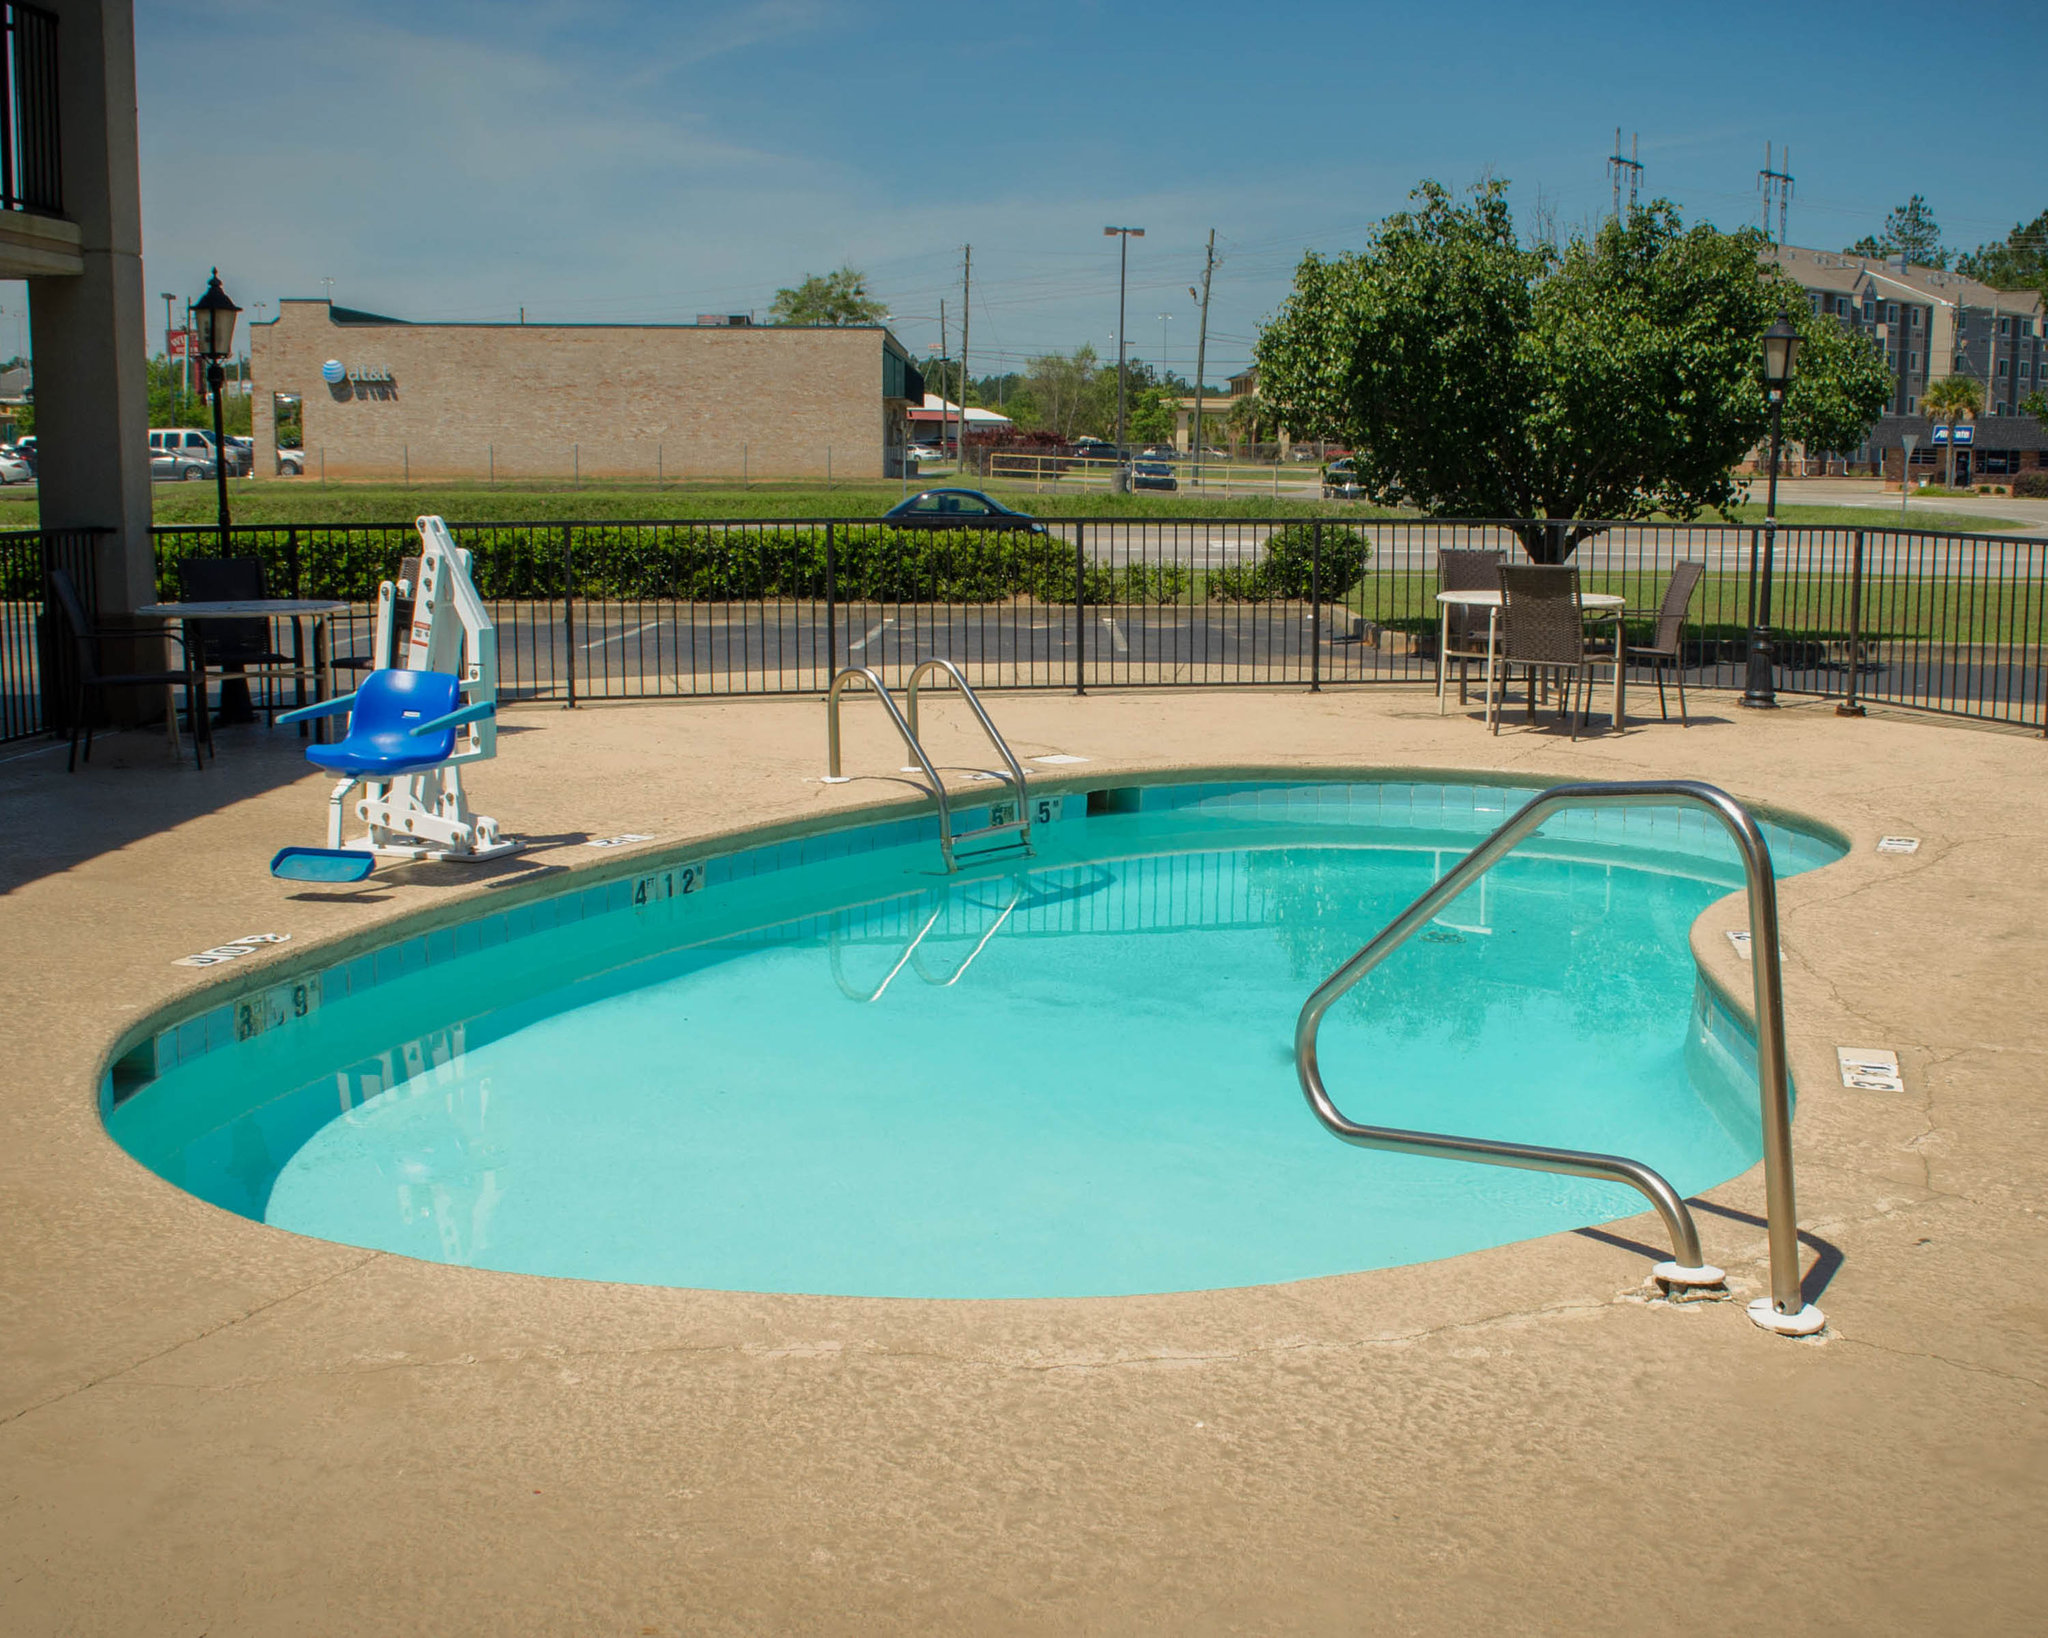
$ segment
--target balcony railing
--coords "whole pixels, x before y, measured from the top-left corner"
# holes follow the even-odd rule
[[[4,65],[0,65],[0,180],[0,209],[59,215],[63,213],[58,117],[58,21],[54,14],[30,5],[0,4],[0,26],[4,26]]]

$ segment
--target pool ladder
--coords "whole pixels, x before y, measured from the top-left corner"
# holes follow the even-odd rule
[[[1600,1153],[1365,1125],[1352,1121],[1336,1107],[1322,1081],[1317,1054],[1319,1026],[1331,1006],[1556,811],[1571,806],[1660,807],[1703,807],[1732,835],[1743,861],[1747,884],[1772,1294],[1747,1305],[1757,1325],[1783,1335],[1810,1336],[1826,1323],[1820,1310],[1804,1301],[1799,1268],[1775,880],[1766,842],[1754,818],[1726,792],[1694,780],[1564,784],[1537,794],[1315,990],[1299,1014],[1295,1039],[1296,1068],[1302,1089],[1316,1117],[1338,1138],[1360,1147],[1583,1177],[1628,1185],[1644,1195],[1659,1213],[1674,1245],[1675,1260],[1658,1264],[1654,1274],[1667,1289],[1710,1288],[1724,1284],[1723,1272],[1704,1263],[1694,1220],[1683,1198],[1660,1174],[1637,1161]]]
[[[849,683],[863,679],[885,707],[916,764],[901,771],[923,773],[938,811],[941,851],[948,874],[959,870],[956,844],[988,836],[1016,833],[1015,843],[1026,855],[1032,854],[1030,808],[1022,766],[996,728],[971,685],[952,661],[937,657],[925,659],[911,671],[906,687],[907,719],[876,670],[864,666],[844,667],[833,678],[827,693],[828,735],[828,771],[824,778],[827,783],[847,782],[841,771],[840,695]],[[990,824],[956,834],[952,827],[951,807],[945,787],[918,734],[918,690],[926,675],[939,671],[951,678],[1006,766],[1004,770],[988,770],[1010,787],[1012,818],[1000,820],[1002,801],[992,803]],[[977,858],[996,852],[999,848],[977,849]]]

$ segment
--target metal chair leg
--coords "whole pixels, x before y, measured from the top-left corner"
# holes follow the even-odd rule
[[[1656,674],[1660,705],[1660,719],[1668,722],[1668,710],[1666,702],[1665,681],[1666,662],[1660,660],[1657,667]]]
[[[80,736],[84,720],[84,705],[85,687],[81,681],[75,689],[73,697],[69,755],[67,771],[75,773],[77,768]]]

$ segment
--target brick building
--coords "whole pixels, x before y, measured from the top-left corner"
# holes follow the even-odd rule
[[[924,381],[900,343],[882,327],[757,327],[720,321],[690,325],[418,324],[310,300],[284,300],[274,321],[249,326],[258,473],[275,473],[275,412],[279,394],[300,399],[306,474],[342,479],[804,476],[899,477],[910,407],[923,401]]]

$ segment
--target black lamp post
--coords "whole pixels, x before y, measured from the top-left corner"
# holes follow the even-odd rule
[[[1145,229],[1138,227],[1105,226],[1104,236],[1119,236],[1120,243],[1119,313],[1117,331],[1118,367],[1117,432],[1116,466],[1112,487],[1119,493],[1129,492],[1129,474],[1126,457],[1125,317],[1129,237],[1144,237]]]
[[[229,557],[230,517],[227,484],[227,458],[224,438],[222,397],[224,381],[223,360],[230,356],[235,322],[240,310],[223,290],[215,268],[206,291],[192,309],[198,350],[207,365],[206,378],[213,400],[218,506],[219,556]]]
[[[1758,554],[1753,541],[1749,594],[1750,634],[1745,691],[1741,703],[1750,708],[1775,708],[1773,648],[1770,635],[1772,584],[1775,552],[1776,510],[1783,401],[1796,373],[1796,359],[1802,340],[1783,311],[1764,337],[1763,379],[1770,406],[1769,480],[1759,575]]]

